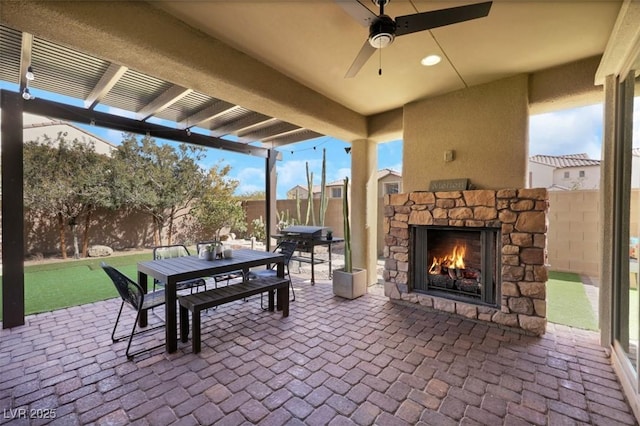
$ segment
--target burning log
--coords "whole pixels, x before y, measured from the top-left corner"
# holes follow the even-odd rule
[[[455,282],[459,290],[469,293],[478,294],[480,293],[480,286],[477,280],[473,279],[468,279],[464,278]]]
[[[429,284],[435,287],[446,289],[454,289],[454,282],[448,275],[438,274],[439,275],[434,274],[430,274],[428,278],[429,278]]]
[[[481,294],[481,270],[471,267],[465,268],[464,256],[467,249],[463,246],[455,246],[451,254],[441,257],[434,257],[432,263],[427,272],[429,283],[431,286],[445,289],[456,289],[463,292],[473,294]]]

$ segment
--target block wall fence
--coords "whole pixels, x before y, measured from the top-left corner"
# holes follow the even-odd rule
[[[570,272],[595,277],[599,277],[601,246],[598,240],[600,229],[598,218],[599,193],[595,190],[578,190],[574,191],[548,191],[549,203],[548,254],[549,270]],[[97,224],[92,229],[91,244],[106,244],[117,250],[146,247],[150,247],[153,243],[150,221],[147,216],[140,214],[122,214],[99,212],[93,217]],[[58,232],[54,223],[25,224],[25,258],[28,259],[41,254],[46,255],[56,254],[58,250]],[[342,199],[329,199],[325,223],[334,230],[334,235],[342,237]],[[264,215],[264,201],[249,201],[244,203],[247,215],[247,222],[250,226],[252,220]],[[640,189],[632,192],[631,230],[638,229],[640,218]],[[378,209],[378,251],[381,256],[383,249],[383,233],[382,220],[384,216],[383,198],[380,198]],[[289,217],[297,217],[295,200],[277,200],[277,208],[279,212],[289,211]],[[173,239],[177,243],[191,243],[186,227],[182,224],[177,224]],[[306,213],[306,203],[302,199],[301,206],[301,214],[304,219]],[[72,237],[69,231],[67,241],[71,247]],[[315,206],[316,212],[320,205],[316,202]]]

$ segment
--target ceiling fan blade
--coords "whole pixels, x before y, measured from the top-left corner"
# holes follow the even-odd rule
[[[351,78],[355,76],[363,66],[376,50],[369,42],[367,38],[356,58],[347,72],[344,78]]]
[[[438,10],[415,14],[397,17],[396,20],[397,27],[396,32],[396,36],[403,35],[466,21],[488,16],[492,3],[492,1]]]
[[[371,24],[378,16],[370,10],[364,5],[357,0],[336,0],[336,3],[344,10],[354,19],[363,26],[368,28]]]

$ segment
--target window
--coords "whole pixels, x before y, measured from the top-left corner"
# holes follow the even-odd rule
[[[331,198],[342,198],[342,187],[334,187],[332,188],[331,189]]]
[[[570,173],[569,171],[565,171],[564,174],[564,179],[569,179],[570,177]]]
[[[394,182],[392,183],[385,183],[383,192],[385,195],[388,194],[396,194],[400,192],[400,186],[399,182]]]
[[[579,172],[579,176],[580,178],[584,178],[585,176],[585,172],[584,170],[580,170]]]

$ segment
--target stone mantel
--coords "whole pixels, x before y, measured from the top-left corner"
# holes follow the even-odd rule
[[[548,198],[547,189],[503,189],[499,190],[472,190],[441,192],[417,192],[386,195],[384,224],[385,242],[384,250],[385,266],[383,275],[385,283],[385,295],[391,299],[411,302],[433,309],[457,314],[469,318],[521,329],[536,335],[544,334],[546,327],[546,283],[547,279],[546,248]],[[499,229],[501,234],[501,258],[500,307],[495,307],[458,301],[412,291],[410,229],[414,225],[461,227],[482,227]]]

